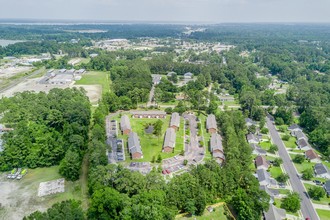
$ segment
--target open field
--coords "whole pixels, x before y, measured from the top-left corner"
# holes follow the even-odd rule
[[[163,153],[162,150],[164,138],[166,130],[169,126],[170,119],[170,115],[167,115],[166,119],[148,119],[130,118],[131,126],[133,131],[137,133],[140,139],[143,155],[143,159],[136,160],[132,160],[127,156],[125,161],[150,162],[153,158],[154,155],[157,159],[158,154],[164,159],[172,157],[179,154],[183,149],[183,122],[184,124],[183,118],[181,118],[180,125],[180,130],[176,134],[176,143],[174,153]],[[144,129],[147,124],[153,124],[158,120],[162,120],[164,123],[162,129],[162,133],[159,138],[153,134],[147,134]],[[127,141],[128,135],[121,135],[119,131],[118,137],[124,139],[125,147],[126,151],[126,155],[128,155],[127,145]],[[120,116],[113,118],[119,122],[120,122]]]
[[[0,174],[0,202],[4,208],[0,209],[0,219],[21,219],[25,216],[37,210],[44,211],[48,208],[54,203],[69,199],[73,199],[82,200],[83,196],[81,190],[81,186],[79,181],[73,182],[65,182],[65,192],[58,194],[42,197],[37,196],[39,184],[42,182],[53,180],[61,178],[60,174],[58,172],[58,165],[53,167],[45,168],[29,169],[27,175],[20,180],[8,180],[5,173]]]
[[[105,72],[95,71],[90,71],[92,72],[88,72],[82,76],[81,80],[76,81],[75,84],[76,85],[101,85],[102,87],[102,93],[104,93],[110,90],[110,85],[109,74]]]

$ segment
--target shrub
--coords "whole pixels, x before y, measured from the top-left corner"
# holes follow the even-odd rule
[[[267,128],[263,127],[261,130],[262,135],[263,134],[267,134],[269,130]]]
[[[293,158],[293,162],[295,163],[302,164],[305,160],[305,156],[300,154],[298,155],[297,155]]]
[[[277,158],[273,161],[273,165],[277,167],[279,167],[283,162],[281,158]]]
[[[290,137],[290,135],[287,135],[287,134],[283,136],[282,139],[284,141],[289,141]]]
[[[321,187],[312,187],[308,189],[308,193],[311,198],[315,200],[319,200],[325,196],[325,192],[323,188]]]

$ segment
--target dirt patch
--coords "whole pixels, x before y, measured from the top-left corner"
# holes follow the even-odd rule
[[[102,86],[100,85],[74,85],[69,87],[74,87],[79,88],[83,88],[85,89],[87,93],[86,95],[87,95],[89,99],[92,104],[97,104],[100,99],[101,99],[102,91]]]
[[[9,78],[15,76],[15,75],[20,73],[32,71],[31,70],[34,68],[30,67],[18,66],[20,67],[6,67],[8,68],[2,67],[0,69],[0,78],[6,78],[4,79]]]
[[[44,211],[48,208],[43,205],[42,200],[36,198],[36,191],[29,189],[31,186],[29,185],[23,186],[16,180],[7,180],[6,175],[0,175],[0,202],[2,207],[0,211],[0,219],[13,219],[11,220],[21,219],[25,216],[37,210]]]
[[[60,179],[46,182],[42,182],[39,184],[38,195],[40,197],[53,194],[60,193],[65,191],[64,183],[64,179],[62,178]]]
[[[12,88],[7,89],[6,91],[1,94],[1,96],[7,97],[11,97],[16,93],[27,91],[44,92],[48,93],[51,89],[55,88],[59,88],[64,89],[70,87],[70,85],[69,84],[65,85],[57,85],[45,84],[41,84],[37,83],[42,79],[42,77],[38,77],[40,78],[29,79],[12,87]]]

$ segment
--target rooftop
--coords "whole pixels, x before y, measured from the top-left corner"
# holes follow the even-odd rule
[[[173,148],[175,147],[176,135],[175,130],[172,128],[168,128],[166,131],[164,143],[163,147],[169,147]]]
[[[314,169],[316,174],[319,175],[329,173],[329,171],[327,167],[323,164],[321,163],[317,163],[316,165],[315,163]]]
[[[180,117],[179,113],[173,112],[175,113],[172,113],[170,124],[170,126],[174,126],[179,127],[180,125]]]
[[[217,129],[217,124],[216,120],[215,115],[211,114],[210,115],[209,114],[207,118],[206,125],[207,129],[211,129],[212,128]]]

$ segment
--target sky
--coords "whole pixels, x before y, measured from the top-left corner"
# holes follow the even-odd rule
[[[0,0],[0,19],[36,19],[41,20],[45,19],[56,20],[125,21],[134,21],[138,22],[142,21],[157,22],[195,22],[216,23],[239,22],[330,22],[330,0]]]

